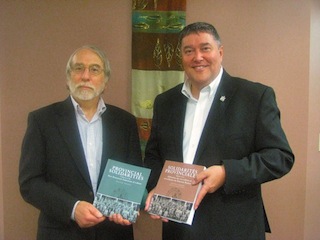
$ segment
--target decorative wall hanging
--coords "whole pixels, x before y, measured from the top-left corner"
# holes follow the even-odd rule
[[[149,137],[151,128],[154,98],[160,93],[169,89],[184,81],[184,74],[182,70],[180,48],[178,45],[178,39],[179,33],[185,25],[186,0],[180,0],[176,1],[168,0],[133,0],[132,3],[132,95],[132,113],[136,116],[141,143],[142,151],[144,152],[145,145]]]

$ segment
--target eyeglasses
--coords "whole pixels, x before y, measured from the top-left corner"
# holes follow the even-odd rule
[[[99,75],[105,70],[98,65],[92,65],[88,67],[89,71],[89,74],[95,76]],[[81,64],[77,64],[71,68],[74,73],[79,74],[83,74],[87,68],[87,67]]]

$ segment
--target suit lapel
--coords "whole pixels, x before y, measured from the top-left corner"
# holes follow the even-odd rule
[[[113,152],[112,147],[113,146],[110,142],[111,139],[113,139],[109,136],[114,136],[112,132],[112,128],[109,127],[112,126],[113,126],[112,121],[112,116],[107,112],[109,111],[108,107],[108,105],[106,110],[102,115],[102,119],[103,139],[103,146],[100,170],[98,182],[100,182],[102,176],[107,162],[109,158],[109,153],[112,152]]]
[[[223,129],[225,114],[225,112],[236,90],[236,85],[232,82],[232,78],[229,74],[224,71],[220,84],[218,88],[211,107],[200,139],[194,162],[195,164],[199,164],[203,150],[206,148],[207,144],[212,142],[216,135],[218,135],[214,133]]]
[[[181,87],[180,89],[180,94],[178,94],[179,97],[175,99],[176,100],[172,103],[173,105],[173,113],[172,111],[173,117],[172,116],[173,121],[174,141],[174,142],[176,149],[176,150],[179,160],[180,158],[182,163],[183,159],[183,151],[182,153],[183,145],[183,138],[184,122],[186,110],[187,99],[181,92]]]
[[[92,188],[90,177],[87,165],[83,148],[80,135],[78,128],[73,106],[70,97],[62,103],[58,109],[57,107],[56,116],[57,116],[56,123],[62,137],[66,143],[75,162],[81,174],[84,178],[88,185]]]

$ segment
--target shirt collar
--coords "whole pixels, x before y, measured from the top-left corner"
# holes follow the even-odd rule
[[[101,96],[98,103],[97,112],[98,116],[100,116],[105,112],[106,108],[106,106]],[[72,95],[70,95],[72,102],[73,105],[76,113],[82,115],[84,114],[83,111],[80,106],[75,100]]]
[[[202,91],[208,91],[210,92],[209,95],[210,96],[215,93],[218,87],[222,77],[223,71],[223,69],[221,65],[220,71],[216,78],[208,85],[201,90]],[[191,91],[191,87],[190,80],[189,82],[187,78],[184,82],[181,92],[188,98],[193,98]]]

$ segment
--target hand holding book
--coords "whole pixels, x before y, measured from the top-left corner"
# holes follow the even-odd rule
[[[226,172],[225,174],[225,169],[223,165],[214,165],[201,172],[196,176],[192,184],[196,185],[197,184],[202,182],[203,183],[201,188],[197,196],[194,206],[195,210],[196,210],[207,193],[212,193],[219,189],[225,182]]]
[[[85,228],[92,227],[100,223],[105,220],[105,218],[98,209],[95,208],[91,203],[84,201],[78,201],[76,205],[74,215],[74,219],[76,222],[81,228]]]
[[[150,206],[153,196],[155,192],[155,188],[153,189],[148,193],[148,197],[147,197],[145,205],[145,209],[143,209],[147,212],[149,212]],[[167,222],[170,221],[166,218],[164,218],[158,215],[152,214],[150,215],[152,219],[157,220],[161,219],[163,222]]]
[[[127,226],[132,224],[133,223],[128,220],[123,218],[121,214],[117,213],[118,214],[114,214],[109,216],[109,220],[115,223],[120,225]],[[138,215],[139,217],[139,212]]]

